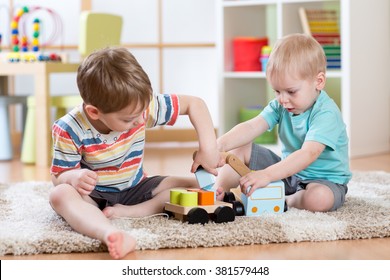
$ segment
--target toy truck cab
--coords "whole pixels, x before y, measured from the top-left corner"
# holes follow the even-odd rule
[[[257,216],[266,213],[282,213],[286,211],[285,196],[285,189],[283,181],[277,181],[271,183],[267,186],[263,188],[258,188],[249,198],[246,194],[241,194],[241,200],[243,205],[244,211],[246,216]],[[226,158],[226,162],[242,177],[252,171],[238,158],[232,154],[228,154]]]
[[[273,182],[266,187],[257,189],[252,195],[248,197],[244,194],[241,194],[241,199],[243,203],[245,211],[246,216],[255,216],[266,213],[280,213],[284,212],[285,208],[285,197],[284,184],[281,180],[277,182]]]

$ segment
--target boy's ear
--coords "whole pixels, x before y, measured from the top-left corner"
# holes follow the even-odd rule
[[[92,105],[88,105],[90,104],[87,105],[86,104],[84,109],[85,111],[91,119],[96,120],[100,119],[99,118],[100,111],[99,110],[99,109]]]
[[[316,80],[316,90],[322,90],[325,86],[326,81],[326,77],[324,72],[321,72],[317,75]]]

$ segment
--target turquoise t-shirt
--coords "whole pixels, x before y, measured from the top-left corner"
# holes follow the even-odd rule
[[[266,121],[271,129],[277,124],[279,124],[278,132],[280,140],[282,144],[282,160],[295,151],[301,148],[305,141],[315,141],[324,144],[326,147],[319,157],[313,163],[295,175],[304,180],[309,179],[324,179],[341,184],[347,184],[351,178],[352,175],[349,168],[348,143],[348,137],[346,131],[346,127],[344,123],[339,109],[333,100],[329,97],[325,91],[322,91],[314,104],[310,109],[299,115],[295,116],[286,110],[274,99],[267,105],[261,113],[261,115]]]

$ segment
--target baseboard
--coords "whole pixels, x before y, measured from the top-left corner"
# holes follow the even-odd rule
[[[196,132],[195,129],[152,129],[146,131],[146,141],[147,143],[154,142],[196,142],[198,141],[198,137]],[[217,132],[215,129],[215,133],[217,134]]]

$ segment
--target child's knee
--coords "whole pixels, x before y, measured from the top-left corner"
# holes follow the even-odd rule
[[[252,148],[252,143],[250,143],[245,145],[244,145],[237,148],[233,150],[229,151],[229,153],[231,153],[235,155],[245,162],[249,162],[250,157]]]
[[[49,201],[53,208],[57,207],[56,206],[60,205],[63,200],[66,199],[69,186],[70,185],[64,184],[63,184],[55,186],[50,192],[49,195]]]
[[[321,186],[321,187],[312,188],[305,191],[302,201],[304,208],[304,209],[315,212],[326,212],[332,209],[334,202],[334,197],[333,193],[330,189],[325,186]]]

